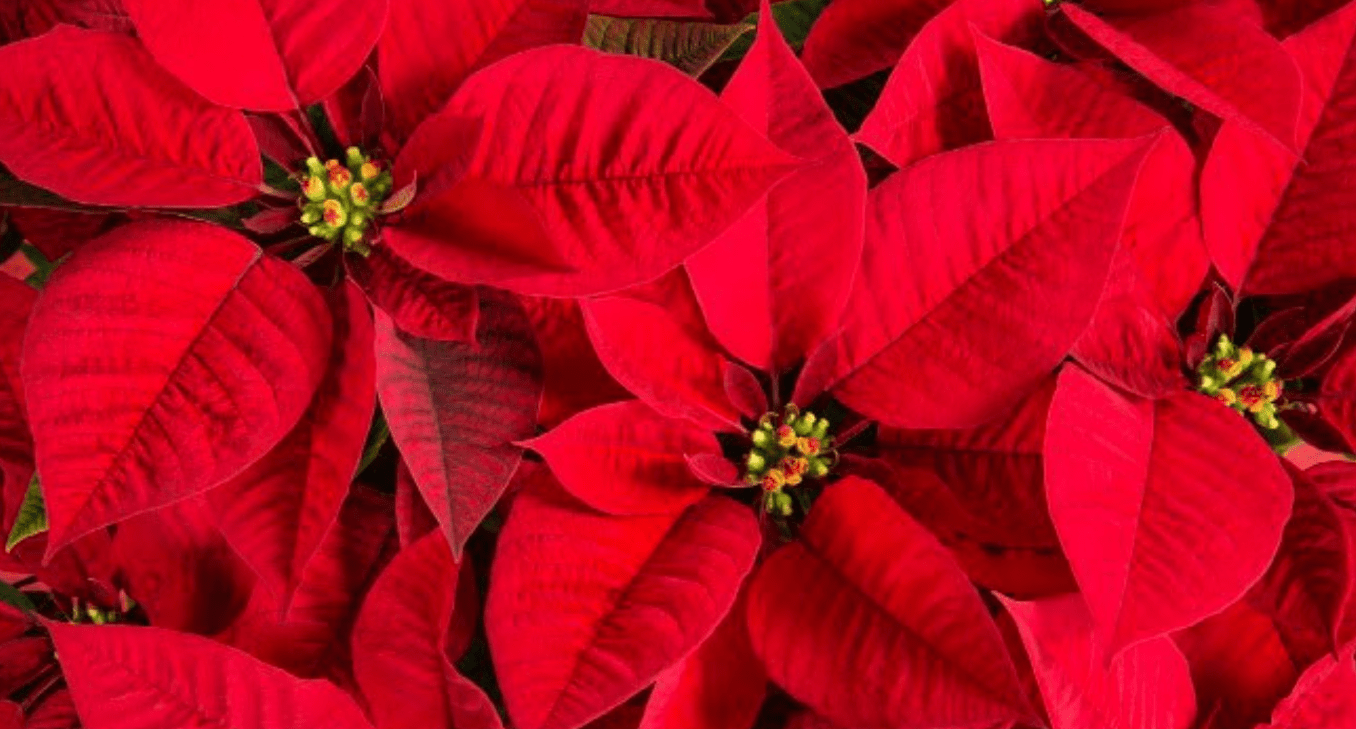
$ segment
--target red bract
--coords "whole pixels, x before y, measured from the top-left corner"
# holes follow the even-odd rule
[[[0,212],[0,729],[285,729],[1345,729],[1356,725],[1356,465],[1356,271],[1346,259],[1350,60],[1356,17],[1352,0],[786,0],[233,0],[179,6],[142,0],[12,0],[0,15]]]

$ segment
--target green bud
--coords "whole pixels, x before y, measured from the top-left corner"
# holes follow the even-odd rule
[[[350,225],[344,232],[344,241],[346,245],[352,245],[357,243],[362,240],[363,235],[363,231],[361,228]]]
[[[750,473],[761,473],[767,466],[766,458],[758,451],[752,451],[747,455],[746,464]]]
[[[829,421],[826,419],[819,419],[814,425],[812,436],[822,441],[826,440],[830,425]]]
[[[794,431],[797,435],[802,437],[810,435],[813,431],[817,419],[813,413],[805,412],[799,418],[795,420],[792,427]]]
[[[366,160],[360,149],[356,147],[351,146],[346,149],[346,159],[348,167],[360,167]]]
[[[771,431],[760,428],[754,431],[751,437],[753,442],[756,447],[765,449],[770,447],[774,443],[775,439]]]
[[[323,163],[316,157],[312,156],[307,159],[305,163],[308,170],[314,175],[324,177],[326,173]]]
[[[790,516],[793,512],[793,501],[791,496],[783,491],[774,492],[777,497],[777,504],[778,510],[781,516],[786,517]]]
[[[815,457],[810,457],[808,460],[809,466],[806,473],[813,478],[822,478],[828,474],[829,470],[828,464],[822,459]]]
[[[308,205],[304,208],[299,220],[304,225],[309,226],[321,221],[321,211],[319,206]]]

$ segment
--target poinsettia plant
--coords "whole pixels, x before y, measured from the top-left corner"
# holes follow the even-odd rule
[[[359,0],[164,2],[141,0],[17,0],[0,9],[0,614],[0,728],[681,729],[1105,729],[1323,729],[1356,726],[1356,279],[1349,133],[1356,88],[1356,2],[1267,0]]]

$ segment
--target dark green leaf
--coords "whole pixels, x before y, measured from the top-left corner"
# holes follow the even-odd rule
[[[390,436],[390,431],[382,412],[379,407],[375,413],[364,448],[363,455],[356,473],[361,474],[377,457]]]
[[[753,26],[741,23],[726,25],[700,22],[645,19],[630,19],[591,15],[588,19],[583,39],[585,46],[606,52],[629,55],[664,61],[691,77],[699,76],[726,52],[735,41],[752,30]]]
[[[0,582],[0,603],[4,603],[28,613],[35,613],[36,607],[28,597],[20,591],[7,583]]]
[[[789,0],[785,2],[773,3],[772,10],[774,19],[790,46],[798,52],[803,45],[812,25],[828,4],[829,0]],[[752,37],[742,37],[737,39],[725,53],[721,60],[726,61],[738,60],[747,53],[752,44]],[[756,27],[759,14],[753,13],[744,21]]]

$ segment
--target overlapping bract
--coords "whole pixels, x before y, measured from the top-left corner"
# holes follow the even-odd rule
[[[1313,729],[1356,725],[1356,473],[1344,457],[1356,446],[1356,291],[1349,240],[1354,2],[1271,0],[787,0],[558,0],[156,3],[139,0],[28,0],[1,10],[0,181],[0,526],[13,543],[0,557],[0,726],[50,729],[195,726],[498,729],[867,729]],[[350,144],[393,173],[393,188],[361,240],[332,244],[306,234],[306,157],[345,159]],[[323,195],[353,194],[331,178]]]

